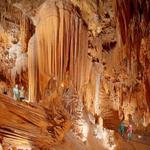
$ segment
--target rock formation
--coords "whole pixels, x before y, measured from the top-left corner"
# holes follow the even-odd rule
[[[150,4],[149,0],[83,0],[31,0],[5,0],[0,3],[0,87],[1,94],[7,91],[7,96],[0,94],[0,138],[3,149],[16,149],[54,149],[59,150],[66,149],[87,149],[91,150],[104,149],[121,149],[121,144],[130,149],[134,149],[135,145],[131,143],[127,143],[116,133],[121,120],[127,125],[132,124],[134,128],[134,134],[143,137],[147,136],[147,143],[139,144],[144,139],[137,139],[133,137],[141,148],[150,149],[145,145],[149,142],[150,130],[150,61]],[[12,99],[12,89],[15,84],[25,87],[25,95],[29,102],[17,102]],[[74,147],[70,146],[74,143]],[[120,139],[117,142],[116,138]]]

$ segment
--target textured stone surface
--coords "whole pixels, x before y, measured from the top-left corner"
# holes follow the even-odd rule
[[[73,124],[72,129],[73,135],[83,142],[86,136],[85,132],[86,124],[94,123],[94,127],[90,126],[91,130],[98,124],[102,127],[110,129],[117,130],[118,125],[123,119],[126,125],[132,123],[137,134],[150,135],[150,70],[150,17],[150,2],[147,0],[89,0],[36,0],[5,0],[0,3],[0,78],[1,82],[0,86],[2,93],[4,88],[8,91],[9,95],[12,95],[12,86],[16,83],[24,85],[27,90],[29,85],[29,91],[26,93],[31,101],[42,107],[41,109],[47,109],[53,112],[53,104],[51,102],[60,99]],[[24,104],[22,108],[27,108]],[[52,120],[57,119],[52,116]],[[88,144],[91,139],[87,139]]]
[[[69,116],[63,107],[62,104],[57,101],[57,103],[55,102],[56,103],[51,102],[52,108],[53,109],[49,110],[44,109],[40,106],[33,104],[23,103],[15,101],[11,98],[6,96],[0,95],[1,102],[0,109],[0,116],[1,120],[0,125],[0,133],[3,138],[3,142],[7,143],[7,142],[13,146],[26,146],[30,147],[31,145],[43,148],[44,147],[50,147],[50,145],[53,145],[62,139],[65,133],[69,128],[71,122],[69,120]]]

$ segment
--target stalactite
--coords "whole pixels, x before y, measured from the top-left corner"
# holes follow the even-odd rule
[[[27,52],[28,46],[28,44],[29,40],[32,35],[34,31],[34,27],[31,21],[26,15],[22,14],[21,16],[20,23],[21,37],[22,51],[23,52]]]
[[[134,1],[119,0],[115,0],[116,16],[119,25],[118,26],[118,27],[120,31],[122,42],[123,45],[125,45],[127,50],[126,50],[128,62],[128,74],[131,70],[132,68],[131,60],[132,62],[132,56],[131,51],[135,51],[135,53],[137,61],[137,65],[139,65],[140,64],[139,59],[140,49],[142,38],[148,36],[149,32],[148,33],[149,29],[150,21],[149,23],[150,18],[149,17],[150,7],[150,3],[145,1],[146,0],[141,0],[133,2]],[[125,7],[126,6],[128,7]]]
[[[42,96],[48,84],[48,81],[52,78],[56,78],[58,85],[59,85],[67,80],[68,83],[73,85],[78,91],[83,85],[85,81],[86,66],[87,58],[87,28],[73,6],[69,2],[60,0],[56,2],[54,1],[47,1],[41,8],[38,15],[40,20],[36,28],[37,58],[38,60],[39,82],[37,86],[39,86],[40,94]],[[35,89],[30,89],[33,90]]]
[[[38,93],[37,95],[38,89],[37,85],[38,77],[38,71],[37,64],[38,66],[37,61],[37,56],[36,45],[35,47],[36,39],[34,34],[30,40],[29,39],[28,50],[28,66],[29,70],[28,68],[29,72],[28,70],[29,82],[29,100],[32,102],[36,102],[38,99]]]

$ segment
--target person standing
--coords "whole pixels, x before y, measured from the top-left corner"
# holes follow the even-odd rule
[[[131,140],[133,131],[133,128],[131,124],[128,126],[127,132],[128,140]]]
[[[20,100],[19,89],[17,83],[13,89],[13,98],[16,100]]]
[[[119,131],[122,137],[124,136],[125,128],[125,126],[123,122],[121,122],[121,124],[119,126]]]
[[[20,95],[20,101],[23,101],[25,98],[25,91],[23,85],[19,91]]]

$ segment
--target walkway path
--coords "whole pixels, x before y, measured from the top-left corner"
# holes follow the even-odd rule
[[[116,150],[150,150],[150,137],[146,136],[141,136],[141,138],[138,138],[139,135],[137,134],[133,134],[132,138],[133,139],[129,141],[128,139],[127,141],[127,137],[123,138],[119,135],[118,143],[119,145],[119,149]]]

